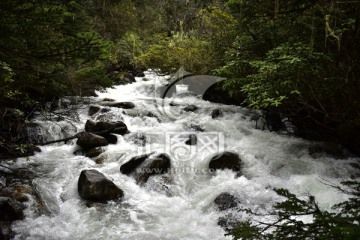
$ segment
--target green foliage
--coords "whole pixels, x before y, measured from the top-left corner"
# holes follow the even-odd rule
[[[359,85],[360,73],[359,63],[360,49],[354,42],[360,39],[359,18],[360,2],[345,2],[335,5],[328,1],[268,1],[232,0],[227,2],[233,16],[236,20],[237,31],[232,43],[225,53],[225,64],[213,71],[230,79],[223,86],[233,95],[246,98],[247,106],[279,112],[291,118],[297,127],[300,135],[318,139],[318,135],[324,134],[335,135],[337,127],[345,121],[349,121],[355,125],[360,121],[360,117],[357,113],[360,108]]]
[[[125,69],[132,65],[135,66],[136,64],[135,59],[143,53],[143,42],[140,38],[139,35],[133,32],[128,32],[123,35],[123,36],[116,44],[115,50],[113,53],[113,58],[116,63],[117,61],[117,65],[122,68]]]
[[[159,68],[170,73],[176,71],[180,66],[184,66],[186,70],[195,73],[203,73],[209,71],[208,64],[211,58],[209,51],[209,42],[201,40],[194,37],[190,37],[180,33],[170,37],[166,37],[163,35],[156,35],[156,44],[151,44],[143,54],[136,58],[137,64],[151,68]]]
[[[6,0],[0,2],[0,28],[7,34],[0,34],[0,61],[6,61],[6,66],[12,70],[12,79],[6,83],[8,94],[12,94],[15,105],[14,95],[20,96],[17,100],[21,102],[26,97],[41,102],[76,91],[84,87],[78,83],[73,83],[70,77],[74,71],[81,71],[81,67],[89,68],[93,66],[97,68],[95,60],[107,58],[109,49],[109,44],[102,40],[99,34],[92,30],[90,18],[86,14],[84,6],[74,1],[37,1],[27,2]],[[0,97],[4,99],[5,94]],[[79,86],[75,90],[74,86]]]
[[[349,189],[336,188],[350,195],[349,200],[334,206],[332,211],[321,211],[318,206],[313,196],[310,196],[308,200],[301,200],[295,195],[284,189],[277,189],[275,190],[278,195],[283,196],[286,200],[275,205],[275,212],[271,214],[277,217],[277,220],[273,222],[250,221],[241,223],[228,234],[233,235],[233,239],[300,239],[347,240],[360,239],[359,225],[360,215],[360,182],[349,181],[342,183]],[[301,220],[301,216],[312,216],[313,220],[310,222],[305,222]],[[249,210],[246,211],[254,214]]]

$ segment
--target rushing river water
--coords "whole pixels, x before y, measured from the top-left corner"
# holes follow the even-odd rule
[[[45,140],[59,139],[83,130],[86,119],[101,120],[123,120],[127,125],[131,133],[124,136],[118,136],[118,144],[104,147],[105,151],[102,155],[104,162],[97,165],[93,159],[72,154],[78,147],[74,142],[66,144],[62,143],[41,147],[42,152],[30,158],[19,158],[13,167],[26,167],[37,173],[33,183],[51,213],[40,216],[35,210],[34,201],[30,201],[26,213],[26,220],[13,223],[13,229],[16,234],[15,239],[171,239],[232,239],[224,236],[225,232],[217,223],[219,218],[231,212],[239,219],[246,219],[246,215],[235,210],[215,211],[214,200],[222,192],[228,192],[240,199],[240,206],[263,212],[270,210],[273,204],[283,199],[273,193],[272,188],[286,188],[300,196],[314,195],[321,208],[328,209],[334,204],[346,200],[346,196],[320,182],[329,181],[336,184],[357,173],[350,164],[359,160],[354,158],[337,159],[322,153],[315,158],[309,155],[308,147],[314,143],[290,136],[257,129],[250,112],[243,108],[212,103],[184,94],[176,100],[180,104],[171,108],[178,110],[189,104],[195,104],[199,109],[194,112],[180,112],[174,119],[159,111],[159,98],[154,100],[154,93],[158,85],[165,81],[165,77],[158,77],[154,72],[146,72],[146,79],[138,78],[136,83],[111,88],[90,99],[94,104],[104,98],[111,98],[117,101],[132,101],[136,107],[128,110],[112,108],[110,112],[88,116],[88,106],[81,105],[78,110],[78,121],[73,121],[70,125],[67,121],[53,122],[36,121],[43,126]],[[77,185],[80,172],[85,169],[96,169],[103,173],[124,191],[124,199],[120,202],[112,202],[90,206],[78,196]],[[150,151],[172,153],[171,171],[167,175],[166,188],[162,176],[154,176],[143,186],[139,186],[132,177],[120,173],[119,167],[132,157]],[[228,170],[211,173],[207,171],[210,158],[215,152],[223,149],[238,153],[243,162],[242,176],[236,177],[234,172]],[[178,141],[177,133],[198,134],[198,145],[189,147]],[[211,111],[219,108],[223,113],[222,117],[212,119]],[[199,133],[200,128],[206,130]]]

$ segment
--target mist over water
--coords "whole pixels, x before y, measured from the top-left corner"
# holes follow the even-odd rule
[[[356,170],[350,164],[359,160],[354,158],[337,159],[324,154],[314,158],[309,155],[308,148],[314,143],[291,136],[255,129],[256,122],[251,120],[251,114],[246,108],[210,103],[194,96],[183,95],[175,100],[177,105],[170,108],[182,117],[173,120],[164,114],[170,107],[159,108],[160,99],[155,94],[157,87],[166,81],[164,77],[160,77],[150,71],[146,73],[147,82],[138,77],[136,83],[110,88],[90,100],[95,104],[105,97],[120,101],[131,101],[137,106],[133,109],[125,110],[113,108],[108,113],[98,113],[91,118],[95,120],[124,120],[131,133],[124,136],[118,135],[118,144],[104,147],[105,151],[101,156],[105,159],[103,164],[96,164],[93,159],[72,154],[78,147],[75,143],[57,144],[41,147],[42,152],[27,159],[19,157],[14,166],[29,168],[37,174],[34,184],[50,212],[47,216],[35,212],[34,201],[29,201],[25,220],[14,223],[15,239],[180,239],[232,239],[224,236],[225,232],[217,223],[219,218],[231,212],[240,220],[248,219],[245,214],[234,210],[220,212],[215,210],[213,200],[222,193],[228,192],[240,199],[240,206],[265,213],[271,209],[273,204],[282,200],[272,189],[277,188],[286,188],[300,196],[314,195],[321,208],[326,209],[339,202],[346,200],[346,196],[321,182],[328,181],[337,184],[355,174]],[[78,195],[77,184],[80,172],[85,169],[95,169],[101,172],[124,191],[124,199],[119,202],[110,202],[106,204],[95,204],[89,207]],[[178,157],[172,157],[171,169],[168,174],[151,177],[144,186],[139,186],[133,177],[121,174],[119,170],[120,166],[131,158],[149,151],[177,153]],[[46,140],[59,139],[83,130],[88,117],[88,107],[78,109],[79,119],[70,124],[64,121],[56,123],[37,121],[42,125]],[[238,153],[243,162],[242,177],[236,177],[236,173],[226,170],[213,173],[208,171],[208,163],[217,148]],[[196,134],[204,136],[204,145],[212,139],[216,139],[214,148],[205,148],[199,151],[199,146],[188,146],[169,142],[176,133]],[[185,112],[180,109],[190,104],[196,105],[199,109],[194,112]],[[211,111],[218,108],[223,112],[223,116],[212,120]],[[194,130],[194,125],[206,131],[202,133]],[[206,140],[207,132],[215,135]],[[142,135],[144,139],[144,144],[139,144]],[[179,158],[188,153],[190,157]]]

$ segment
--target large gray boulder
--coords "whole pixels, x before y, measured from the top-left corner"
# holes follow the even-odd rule
[[[105,138],[95,134],[87,132],[81,132],[77,134],[76,135],[77,139],[78,139],[76,143],[81,147],[85,149],[90,149],[94,148],[108,145],[109,143]]]
[[[230,152],[222,152],[212,157],[209,163],[209,169],[212,171],[228,169],[230,169],[236,172],[240,172],[241,168],[241,164],[242,162],[238,154]]]
[[[80,175],[78,182],[78,192],[81,198],[91,201],[97,202],[101,202],[118,199],[123,197],[124,195],[123,191],[119,188],[111,181],[108,179],[101,173],[96,170],[83,170]]]

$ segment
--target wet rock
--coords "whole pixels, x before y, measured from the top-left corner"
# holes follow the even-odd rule
[[[233,215],[235,214],[230,213],[224,216],[219,218],[217,224],[223,228],[223,229],[228,230],[234,229],[239,223],[239,220]]]
[[[25,202],[29,201],[29,197],[27,195],[20,193],[13,193],[12,197],[17,201],[22,203]]]
[[[96,133],[101,132],[113,133],[123,135],[129,132],[125,123],[121,121],[113,122],[105,122],[101,121],[97,122],[91,120],[87,120],[86,124],[85,125],[85,131],[87,132],[91,132]],[[102,133],[98,134],[100,135]]]
[[[125,109],[131,109],[135,108],[135,104],[131,102],[105,102],[101,104],[102,106],[113,107]]]
[[[214,202],[217,210],[223,211],[226,210],[237,207],[239,202],[239,199],[230,194],[225,192],[225,193],[220,194],[217,198],[215,198]]]
[[[223,114],[221,110],[219,109],[214,109],[211,113],[212,119],[215,119],[223,116]]]
[[[185,141],[185,144],[188,145],[196,145],[197,143],[197,138],[196,134],[191,134],[189,137],[189,139]]]
[[[240,172],[241,168],[241,160],[238,154],[237,154],[230,152],[222,152],[212,157],[209,163],[209,169],[212,171],[227,169],[230,169],[236,172]]]
[[[99,147],[108,145],[109,143],[105,138],[91,133],[85,132],[81,132],[77,134],[76,135],[76,136],[78,139],[76,143],[80,146],[85,149],[89,149]]]
[[[93,116],[95,114],[100,111],[101,108],[98,106],[91,105],[89,108],[88,116],[89,114],[89,116]]]
[[[109,133],[100,133],[102,134],[98,134],[103,137],[111,144],[116,144],[118,140],[117,136],[113,134]]]
[[[199,108],[197,106],[193,105],[189,105],[187,106],[183,109],[183,110],[187,112],[193,112],[197,110]]]
[[[106,113],[111,111],[111,109],[109,108],[103,108],[99,111],[102,113]]]
[[[86,151],[83,149],[79,149],[73,152],[73,154],[77,156],[85,156],[86,155]]]
[[[123,197],[124,195],[123,191],[119,188],[111,181],[108,179],[101,173],[96,170],[83,170],[80,175],[78,182],[78,192],[81,198],[91,201],[97,202],[101,202],[118,199]]]
[[[164,154],[160,154],[150,158],[151,162],[148,165],[141,169],[141,174],[138,176],[137,181],[140,184],[144,184],[148,181],[149,177],[153,176],[154,175],[167,173],[171,166],[171,161],[168,155]]]
[[[136,156],[132,158],[128,161],[122,165],[121,164],[120,171],[122,173],[128,175],[135,171],[136,168],[148,158],[152,154],[146,154],[144,155]]]
[[[135,169],[149,157],[149,154],[147,154],[145,155],[135,156],[125,163],[120,167],[120,172],[127,175],[130,174],[135,171]]]
[[[97,157],[98,156],[105,151],[101,148],[93,148],[91,149],[86,153],[86,157],[93,158]]]
[[[0,197],[0,221],[4,221],[11,222],[18,220],[22,220],[25,218],[24,211],[23,213],[24,206],[20,203],[16,201],[13,199],[6,197]]]

